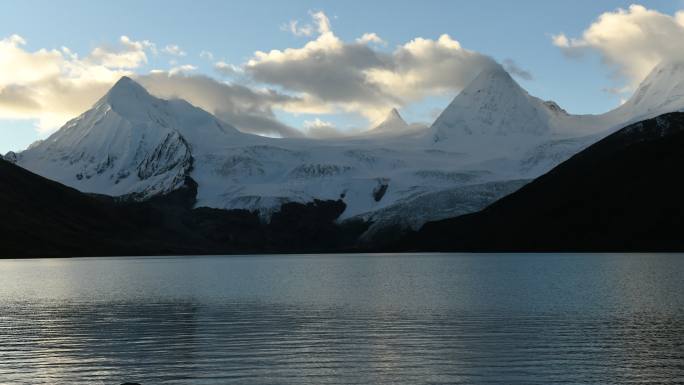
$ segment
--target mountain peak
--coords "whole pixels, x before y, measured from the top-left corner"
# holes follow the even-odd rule
[[[505,69],[499,65],[491,65],[483,69],[463,90],[461,94],[473,92],[477,92],[481,90],[497,87],[510,87],[522,90]]]
[[[476,78],[482,76],[496,76],[506,78],[512,78],[508,72],[504,68],[502,65],[495,63],[496,64],[487,65],[482,69]]]
[[[396,108],[392,108],[388,113],[383,121],[374,127],[370,132],[377,133],[396,133],[404,131],[410,127],[401,116]]]
[[[127,76],[123,76],[118,80],[106,94],[103,99],[110,103],[126,103],[133,100],[138,100],[151,97],[145,88],[135,81]]]
[[[485,68],[457,95],[432,125],[433,137],[433,142],[441,142],[449,138],[453,138],[476,135],[489,135],[504,136],[510,134],[527,134],[540,135],[548,130],[548,124],[545,109],[538,100],[529,96],[500,65],[492,65]]]
[[[124,75],[115,83],[114,87],[116,87],[120,85],[123,86],[127,84],[137,84],[134,80],[129,77],[125,75]]]
[[[633,95],[622,106],[610,113],[626,115],[633,121],[636,119],[644,119],[660,114],[684,109],[684,61],[668,59],[670,60],[664,60],[657,64],[639,85]]]
[[[403,125],[406,125],[406,123],[396,108],[392,108],[388,113],[385,118],[381,124],[390,123],[390,122],[399,123]]]
[[[147,93],[144,87],[143,87],[138,83],[129,77],[127,76],[122,76],[112,87],[109,91],[108,95],[121,93],[142,92]]]
[[[152,104],[157,100],[154,96],[150,95],[146,89],[134,80],[126,76],[122,76],[100,100],[96,105],[108,105],[113,110],[122,115],[132,118],[138,116],[144,118],[148,116],[145,112],[148,106]]]

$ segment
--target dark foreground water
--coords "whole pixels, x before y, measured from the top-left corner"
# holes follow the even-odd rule
[[[684,382],[684,255],[552,255],[504,255],[436,254],[428,255],[351,255],[10,260],[0,261],[0,384],[118,384],[127,380],[148,384],[517,384],[672,384]]]

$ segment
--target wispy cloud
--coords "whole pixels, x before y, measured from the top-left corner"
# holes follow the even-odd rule
[[[166,45],[161,51],[165,53],[174,56],[186,56],[187,54],[186,52],[181,49],[178,45],[170,44],[171,45]]]
[[[175,98],[179,97],[214,114],[221,119],[235,126],[242,131],[256,134],[286,137],[295,137],[304,135],[300,131],[278,121],[273,111],[273,107],[301,103],[298,98],[266,89],[260,90],[240,85],[221,82],[207,76],[201,75],[163,71],[137,77],[137,80],[152,93],[162,98]]]
[[[214,63],[214,69],[218,72],[223,75],[228,76],[242,75],[244,72],[242,67],[231,64],[223,61],[218,62]]]
[[[203,49],[200,53],[199,57],[206,60],[213,61],[214,60],[214,56],[212,52],[204,50]]]
[[[522,68],[512,59],[505,59],[502,64],[505,70],[512,75],[517,77],[521,79],[530,81],[533,80],[533,75],[529,71]]]

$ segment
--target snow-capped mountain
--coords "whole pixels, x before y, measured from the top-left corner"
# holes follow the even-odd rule
[[[143,87],[125,76],[118,81],[110,91],[94,105],[92,109],[72,120],[49,138],[32,146],[18,156],[17,163],[38,174],[77,188],[83,191],[118,196],[130,196],[136,199],[143,199],[177,189],[183,185],[193,166],[193,158],[189,141],[204,138],[242,135],[234,128],[219,121],[210,114],[181,100],[166,101],[153,97]]]
[[[396,108],[392,108],[387,115],[384,120],[371,129],[370,132],[376,134],[395,134],[405,132],[410,129],[409,125],[401,116]]]
[[[545,101],[530,95],[500,66],[493,66],[485,69],[463,90],[452,101],[440,115],[424,136],[425,144],[436,148],[469,153],[481,161],[490,163],[498,158],[503,160],[499,167],[509,168],[514,166],[513,174],[518,173],[520,177],[532,178],[549,169],[581,149],[582,145],[596,140],[595,135],[611,126],[600,116],[582,116],[570,115],[553,101]],[[520,160],[519,164],[510,159]]]
[[[373,138],[378,141],[381,138],[402,137],[415,136],[421,134],[427,129],[427,125],[420,123],[407,123],[396,108],[392,108],[381,121],[369,129],[361,132],[353,136],[353,138]]]
[[[191,178],[198,184],[196,206],[258,210],[265,216],[287,201],[307,202],[316,199],[342,199],[348,206],[340,219],[363,218],[373,222],[371,232],[390,225],[417,227],[426,221],[450,217],[476,210],[513,191],[631,120],[684,107],[684,65],[668,64],[656,68],[630,100],[618,109],[602,115],[570,115],[555,103],[530,96],[501,68],[487,68],[453,100],[431,127],[413,131],[394,109],[376,129],[378,133],[338,140],[274,139],[243,133],[212,115],[181,100],[162,100],[151,95],[133,80],[124,77],[90,110],[68,123],[49,138],[10,158],[20,166],[83,191],[143,199],[179,188]]]
[[[628,121],[633,122],[648,119],[664,113],[678,111],[684,108],[684,62],[667,60],[656,65],[639,86],[630,99],[616,109],[606,114],[610,118],[616,121]]]
[[[431,139],[436,143],[453,140],[461,140],[466,137],[487,135],[504,136],[519,134],[540,135],[547,134],[551,129],[549,121],[552,110],[540,100],[529,95],[518,85],[504,69],[498,66],[485,69],[464,89],[453,100],[436,120],[431,128]]]

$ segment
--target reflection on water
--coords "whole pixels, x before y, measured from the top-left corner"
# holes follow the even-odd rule
[[[563,382],[583,384],[680,383],[684,382],[684,255],[444,255],[298,256],[74,259],[58,260],[0,261],[0,384],[117,384],[126,380],[148,384],[326,384],[330,383],[429,384],[547,384]]]

